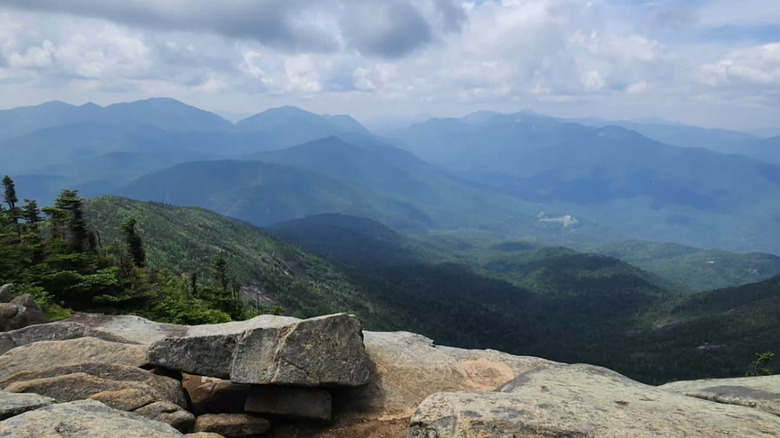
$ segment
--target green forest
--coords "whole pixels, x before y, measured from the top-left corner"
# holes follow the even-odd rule
[[[74,311],[88,311],[112,314],[131,313],[159,321],[188,324],[215,323],[250,317],[256,312],[238,296],[239,285],[222,253],[214,250],[204,277],[193,273],[174,272],[164,268],[149,266],[142,236],[138,232],[136,218],[125,218],[115,231],[121,238],[106,245],[102,232],[87,219],[86,202],[73,190],[63,190],[52,206],[39,207],[35,200],[25,199],[18,194],[14,181],[6,175],[2,181],[4,204],[0,212],[0,284],[13,283],[18,294],[31,294],[40,305],[49,319],[64,319]]]
[[[429,336],[438,344],[469,348],[491,348],[515,354],[537,356],[569,363],[583,362],[605,366],[648,384],[693,378],[741,376],[748,372],[771,373],[774,365],[766,352],[773,351],[780,328],[780,278],[702,293],[678,293],[666,279],[609,256],[514,242],[478,245],[450,236],[422,240],[405,236],[379,223],[347,216],[323,216],[291,222],[266,230],[199,208],[185,208],[108,196],[86,201],[76,191],[63,190],[52,206],[42,207],[18,194],[12,179],[4,178],[0,228],[0,284],[15,283],[17,294],[31,294],[52,320],[67,318],[74,311],[137,315],[158,321],[188,324],[214,323],[248,318],[260,313],[278,313],[302,318],[338,312],[357,314],[367,330],[405,330]]]

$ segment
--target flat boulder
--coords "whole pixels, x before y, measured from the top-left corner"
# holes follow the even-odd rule
[[[74,365],[86,362],[91,362],[122,365],[134,367],[141,367],[148,364],[148,346],[107,341],[98,338],[87,337],[61,341],[43,341],[17,347],[0,356],[0,381],[3,381],[18,373],[43,371],[54,366]]]
[[[30,295],[22,295],[12,299],[9,303],[0,303],[0,332],[10,331],[37,324],[42,324],[48,321],[40,307]]]
[[[152,344],[149,354],[151,364],[192,374],[228,379],[236,383],[293,385],[302,386],[357,386],[365,384],[369,378],[369,366],[366,356],[360,322],[354,315],[337,314],[303,320],[266,315],[235,325],[192,326],[186,336],[165,338]]]
[[[780,375],[720,379],[709,379],[673,382],[658,387],[661,389],[714,402],[748,407],[757,409],[780,416]]]
[[[27,438],[55,437],[92,438],[118,437],[125,438],[180,438],[184,435],[167,424],[132,413],[116,410],[94,400],[82,400],[66,403],[50,405],[0,421],[0,437]]]
[[[40,324],[28,326],[24,328],[0,333],[0,355],[12,349],[20,346],[43,341],[53,341],[66,340],[87,337],[99,338],[108,341],[126,343],[134,343],[126,339],[113,333],[89,327],[82,324],[71,322],[52,322],[50,323]]]
[[[774,438],[780,430],[780,418],[754,409],[714,403],[673,393],[636,382],[610,370],[588,365],[559,365],[526,373],[514,379],[496,392],[479,394],[459,392],[434,394],[423,401],[411,419],[408,438],[481,436],[490,437],[533,436],[546,437],[635,437],[682,436],[690,438],[737,437]]]
[[[0,391],[0,420],[4,420],[11,417],[21,414],[27,411],[37,409],[55,403],[54,399],[36,394],[18,394]]]
[[[46,386],[52,387],[54,391],[62,391],[73,394],[81,394],[83,398],[90,397],[98,392],[109,391],[109,392],[133,389],[138,391],[146,397],[151,397],[153,401],[162,400],[174,403],[184,408],[187,408],[187,398],[181,384],[178,380],[169,377],[157,375],[149,371],[132,366],[101,363],[80,363],[82,364],[56,366],[41,371],[18,373],[5,380],[0,381],[0,388],[6,388],[14,384],[25,384],[25,382],[36,382],[26,387],[32,388],[38,385],[38,391],[45,391]],[[57,389],[57,381],[65,388]],[[129,394],[125,393],[117,396],[126,398]],[[59,401],[70,401],[77,398]],[[108,402],[110,406],[117,408]]]

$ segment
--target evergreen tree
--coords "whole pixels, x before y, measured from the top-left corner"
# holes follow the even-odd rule
[[[29,224],[35,225],[42,220],[40,216],[41,212],[37,204],[36,200],[31,200],[25,199],[25,205],[22,209],[22,218]]]
[[[49,215],[60,220],[64,219],[67,226],[67,242],[69,250],[75,252],[85,252],[95,250],[96,243],[88,228],[83,207],[83,202],[78,196],[78,190],[72,190],[64,189],[55,201],[54,209],[44,210]]]
[[[146,256],[141,237],[138,234],[135,227],[137,223],[136,218],[129,218],[120,225],[125,236],[125,240],[135,266],[140,267],[144,267],[146,263]]]
[[[9,209],[9,219],[13,224],[17,224],[19,215],[16,206],[18,199],[16,193],[15,184],[13,180],[6,174],[2,180],[4,188],[4,202],[8,205]]]

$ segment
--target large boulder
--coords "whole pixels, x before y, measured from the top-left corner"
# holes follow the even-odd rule
[[[270,422],[263,418],[254,416],[247,414],[208,414],[197,417],[194,429],[194,432],[216,433],[227,438],[237,438],[252,437],[264,434],[270,429]]]
[[[524,436],[555,437],[573,436],[594,438],[603,437],[633,437],[684,436],[689,438],[734,437],[775,438],[780,430],[780,418],[754,409],[714,403],[676,394],[636,382],[607,369],[586,365],[559,365],[529,372],[518,377],[497,392],[480,394],[468,393],[438,393],[427,398],[419,407],[411,419],[409,438],[438,437],[501,437]]]
[[[725,379],[709,379],[675,382],[659,386],[662,389],[715,402],[750,407],[780,416],[780,375],[749,377]]]
[[[148,346],[107,341],[100,339],[88,337],[61,341],[44,341],[17,347],[0,356],[0,381],[5,380],[18,373],[42,371],[55,366],[74,365],[89,362],[123,365],[134,367],[141,367],[148,364]]]
[[[53,341],[73,339],[85,337],[92,337],[114,342],[129,343],[134,343],[126,339],[111,332],[95,329],[81,324],[70,322],[53,322],[49,323],[34,325],[19,329],[0,333],[0,355],[12,349],[20,346],[43,341]]]
[[[23,295],[13,298],[9,303],[0,303],[0,332],[15,330],[32,325],[45,323],[48,321],[40,307],[30,295]]]
[[[124,438],[180,438],[185,436],[167,424],[132,413],[116,410],[94,400],[83,400],[52,405],[20,414],[0,422],[0,437],[27,438],[58,437],[91,438],[119,437]]]
[[[246,412],[292,418],[322,421],[327,422],[331,420],[332,410],[332,399],[330,393],[326,390],[318,388],[309,388],[287,387],[268,385],[258,385],[251,388],[244,408]]]
[[[21,414],[27,411],[37,409],[55,403],[54,399],[36,394],[18,394],[0,391],[0,420],[4,420],[7,418]]]
[[[231,379],[235,383],[293,385],[304,386],[357,386],[365,384],[369,378],[369,367],[364,348],[360,322],[356,317],[344,314],[337,314],[303,320],[281,317],[266,316],[253,319],[244,324],[220,327],[210,326],[206,331],[196,326],[190,328],[185,337],[169,337],[154,343],[149,351],[150,363],[192,374]]]

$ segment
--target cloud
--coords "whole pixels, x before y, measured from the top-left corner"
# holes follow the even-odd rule
[[[329,112],[425,112],[452,115],[479,109],[516,110],[527,108],[573,116],[590,115],[626,117],[650,115],[703,120],[717,112],[724,121],[731,112],[757,124],[756,113],[769,120],[780,112],[768,107],[780,93],[776,41],[714,39],[709,36],[734,14],[740,26],[773,24],[780,8],[766,4],[764,17],[754,11],[740,11],[729,1],[617,0],[287,0],[138,0],[121,2],[90,0],[3,0],[0,4],[0,91],[6,106],[52,99],[109,102],[165,95],[222,109],[251,112],[272,104],[296,104]]]
[[[365,54],[392,57],[404,56],[436,39],[434,34],[458,31],[465,17],[462,8],[453,0],[322,0],[314,2],[306,0],[200,0],[196,3],[188,0],[146,0],[124,1],[80,0],[6,0],[2,7],[54,14],[63,14],[104,19],[117,23],[166,31],[209,32],[231,38],[247,39],[288,52],[334,52],[346,49],[355,49]]]

